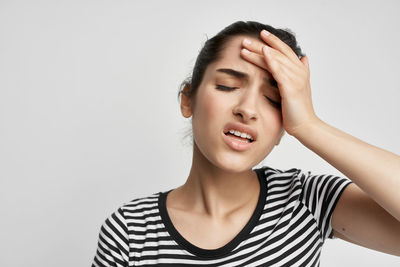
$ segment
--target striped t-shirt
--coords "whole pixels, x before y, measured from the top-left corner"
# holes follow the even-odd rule
[[[257,173],[261,188],[257,205],[250,219],[241,231],[228,243],[217,249],[203,249],[188,242],[176,229],[172,223],[166,208],[166,196],[170,191],[155,193],[146,197],[137,198],[123,205],[106,219],[100,230],[97,251],[93,261],[92,266],[230,266],[319,266],[321,249],[326,238],[334,238],[331,223],[332,214],[338,200],[347,185],[351,183],[349,179],[332,175],[313,175],[294,168],[283,171],[265,166],[254,170]]]

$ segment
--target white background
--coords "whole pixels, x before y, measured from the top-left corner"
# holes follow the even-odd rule
[[[177,99],[178,85],[190,74],[197,55],[204,42],[226,26],[238,20],[253,20],[293,30],[310,61],[313,101],[317,115],[326,122],[369,143],[398,154],[400,150],[399,102],[400,22],[400,4],[396,1],[109,1],[3,1],[0,6],[0,266],[90,266],[95,253],[99,229],[106,217],[124,203],[132,199],[171,189],[184,183],[191,167],[191,147],[182,140],[189,121],[181,116]],[[327,241],[322,252],[321,266],[400,266],[400,258],[361,247],[337,239]],[[341,174],[292,137],[286,135],[279,146],[260,164],[282,169],[296,167],[319,173]]]

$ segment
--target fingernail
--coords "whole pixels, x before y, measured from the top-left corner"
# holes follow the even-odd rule
[[[245,38],[244,41],[245,44],[250,45],[251,43],[251,41],[249,39]]]
[[[241,50],[246,54],[250,54],[250,51],[244,48]]]
[[[266,37],[268,37],[270,34],[268,31],[264,30],[262,30],[262,34]]]

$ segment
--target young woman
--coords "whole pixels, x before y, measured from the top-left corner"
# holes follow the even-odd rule
[[[321,250],[326,238],[338,238],[389,254],[400,255],[400,156],[366,143],[327,124],[316,116],[312,105],[308,59],[297,45],[296,39],[290,32],[255,22],[240,22],[232,24],[207,41],[198,56],[191,78],[183,83],[180,91],[182,115],[187,118],[192,117],[193,143],[193,161],[187,180],[181,187],[133,200],[123,205],[108,218],[101,227],[97,251],[92,266],[179,266],[183,265],[222,266],[318,266]],[[315,175],[296,168],[281,170],[266,166],[253,170],[279,143],[284,131],[296,138],[346,176]]]

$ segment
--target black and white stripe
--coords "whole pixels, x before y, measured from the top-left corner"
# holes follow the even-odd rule
[[[284,171],[265,166],[255,170],[258,175],[261,187],[259,201],[252,217],[242,231],[231,241],[221,248],[213,250],[202,249],[191,244],[182,237],[173,226],[169,218],[165,205],[166,194],[171,191],[161,192],[145,197],[135,199],[125,204],[107,218],[101,227],[100,231],[97,251],[92,266],[189,266],[193,265],[198,266],[319,266],[319,260],[322,246],[326,238],[334,238],[330,221],[336,204],[345,187],[352,182],[347,178],[330,175],[313,175],[309,172],[305,173],[298,169],[292,169]]]

